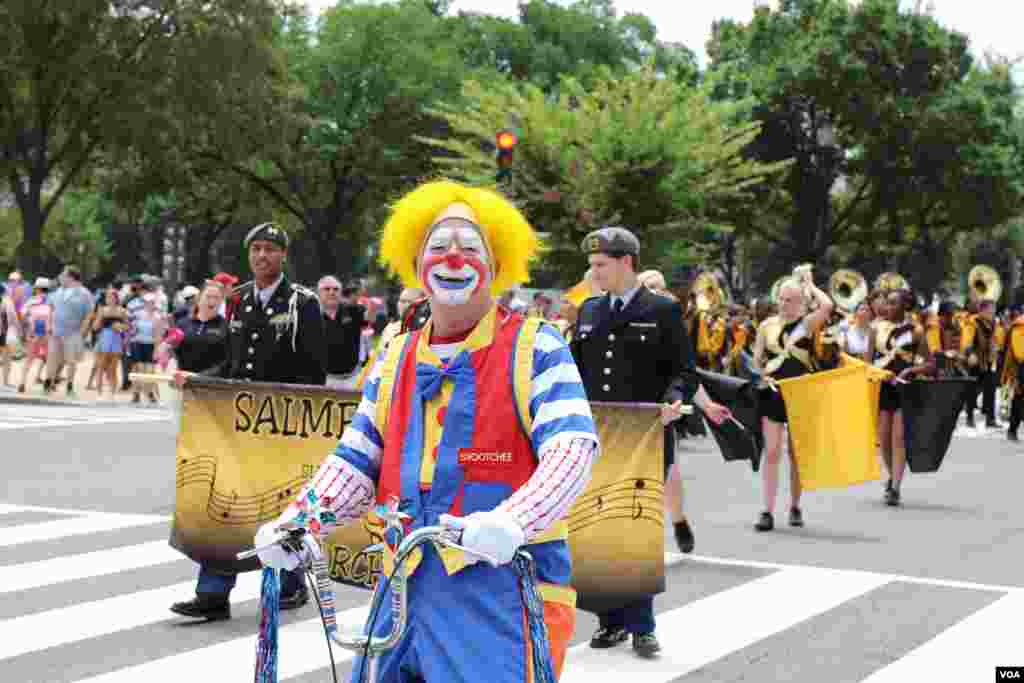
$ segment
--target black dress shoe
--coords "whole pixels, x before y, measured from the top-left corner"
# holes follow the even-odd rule
[[[186,617],[204,619],[211,621],[227,620],[231,617],[229,600],[226,596],[207,594],[197,594],[195,598],[189,601],[175,603],[169,608],[172,612]]]
[[[660,645],[653,631],[652,633],[633,634],[632,639],[632,647],[638,656],[646,658],[654,658],[661,649]]]
[[[1019,438],[1016,431],[1007,431],[1007,440],[1013,442],[1018,442]]]
[[[592,637],[590,643],[590,648],[601,649],[605,649],[613,647],[627,640],[628,634],[622,627],[601,627]]]
[[[303,585],[300,589],[289,595],[280,595],[280,610],[290,610],[299,608],[308,603],[309,599],[308,589]]]
[[[803,527],[804,525],[802,514],[802,511],[796,507],[791,507],[789,515],[789,525],[795,527]]]
[[[766,511],[761,513],[758,521],[753,527],[758,531],[771,531],[774,527],[774,521],[772,513]]]
[[[885,495],[885,503],[886,505],[895,507],[900,505],[900,493],[899,489],[894,487],[888,490]]]
[[[691,528],[685,519],[681,522],[674,524],[675,539],[679,548],[682,553],[687,554],[693,551],[695,543],[695,539]]]

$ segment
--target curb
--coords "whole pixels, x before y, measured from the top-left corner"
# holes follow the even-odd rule
[[[0,404],[17,404],[43,406],[86,407],[92,404],[84,401],[69,401],[57,399],[50,399],[34,397],[19,397],[0,394]]]

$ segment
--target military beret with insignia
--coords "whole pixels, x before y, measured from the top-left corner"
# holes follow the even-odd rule
[[[587,234],[581,245],[581,249],[585,255],[601,253],[617,256],[628,254],[639,255],[640,247],[639,241],[632,232],[622,227],[605,227]]]
[[[252,228],[245,237],[243,244],[247,250],[252,242],[259,240],[275,243],[283,249],[287,249],[289,245],[289,237],[285,230],[273,223],[267,222],[258,225]]]

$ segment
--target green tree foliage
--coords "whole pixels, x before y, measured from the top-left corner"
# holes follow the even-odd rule
[[[697,74],[696,56],[687,47],[658,40],[653,22],[641,13],[627,13],[620,17],[612,0],[581,0],[567,4],[543,0],[528,0],[520,3],[518,21],[477,13],[462,13],[451,21],[457,28],[455,41],[466,64],[483,72],[474,75],[481,79],[494,72],[513,81],[528,82],[549,93],[559,88],[563,76],[572,76],[586,87],[601,76],[603,69],[609,68],[620,74],[653,58],[661,72],[673,74],[685,80],[693,80]]]
[[[27,271],[26,276],[53,276],[64,264],[73,263],[80,268],[86,281],[104,272],[111,256],[111,243],[109,237],[109,226],[112,219],[112,202],[99,193],[78,189],[68,189],[53,206],[42,234],[42,257],[39,268],[33,271]],[[22,231],[21,214],[16,208],[0,208],[0,263],[5,271],[15,268],[20,235]]]
[[[747,229],[777,246],[778,268],[763,273],[762,286],[802,260],[825,265],[864,265],[886,245],[892,247],[881,264],[874,258],[874,271],[939,265],[919,285],[927,290],[945,263],[943,243],[955,232],[997,225],[1016,213],[1021,201],[1021,147],[1013,129],[1014,94],[1007,74],[973,63],[965,36],[944,28],[927,15],[901,11],[897,0],[867,0],[854,7],[841,0],[783,0],[776,11],[761,7],[748,25],[727,21],[716,23],[709,49],[719,98],[753,97],[757,102],[753,115],[765,125],[750,154],[765,161],[792,157],[794,164],[780,187],[764,187],[764,206],[777,206],[778,220],[750,220]],[[855,263],[834,263],[841,254]]]
[[[208,133],[193,157],[214,164],[265,194],[281,212],[289,214],[311,245],[309,277],[330,271],[349,274],[376,230],[369,219],[383,203],[430,171],[429,150],[413,138],[415,134],[431,130],[435,123],[424,111],[430,104],[457,93],[465,70],[445,23],[422,1],[405,0],[389,4],[343,3],[327,11],[315,27],[302,14],[289,13],[279,27],[276,42],[287,63],[287,82],[275,90],[270,88],[241,104],[245,125],[228,138]]]
[[[745,188],[784,168],[786,163],[764,164],[742,158],[742,150],[758,135],[759,125],[741,121],[738,112],[742,105],[711,101],[708,86],[698,87],[660,76],[651,63],[621,77],[607,71],[586,88],[573,78],[563,78],[557,99],[547,95],[539,86],[466,82],[463,94],[469,106],[439,108],[453,132],[452,138],[423,140],[445,152],[434,160],[445,174],[475,183],[494,184],[496,167],[492,144],[496,131],[508,125],[511,112],[520,136],[511,181],[502,188],[515,197],[536,227],[547,233],[548,262],[562,273],[564,284],[579,276],[585,266],[579,252],[580,241],[594,225],[620,222],[633,228],[646,246],[644,262],[664,266],[674,252],[669,244],[681,240],[691,245],[705,238],[711,216],[719,213],[729,200],[742,201]]]
[[[40,3],[33,0],[5,0],[0,6],[0,164],[0,175],[14,193],[22,220],[22,265],[32,271],[40,266],[43,227],[66,190],[85,175],[104,149],[129,146],[155,136],[152,113],[183,96],[197,106],[204,100],[216,101],[220,84],[249,69],[260,69],[259,48],[268,32],[272,9],[271,0],[229,0],[213,3],[197,0],[88,0]],[[191,84],[185,93],[167,86],[172,81]]]

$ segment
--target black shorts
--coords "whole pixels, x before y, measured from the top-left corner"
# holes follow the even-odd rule
[[[151,364],[154,362],[154,352],[155,344],[132,342],[130,348],[130,360],[136,363]]]
[[[760,416],[778,423],[784,424],[788,422],[786,407],[782,396],[781,391],[775,391],[767,386],[758,390],[758,405]]]
[[[899,389],[895,384],[888,382],[883,382],[880,389],[879,406],[880,410],[895,412],[901,410],[901,393]]]

